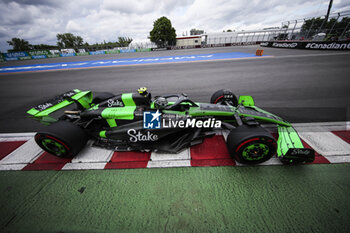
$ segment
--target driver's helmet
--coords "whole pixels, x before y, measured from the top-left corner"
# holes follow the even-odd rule
[[[154,102],[154,104],[155,108],[160,109],[164,109],[167,105],[168,107],[168,102],[166,98],[162,97],[158,97]]]

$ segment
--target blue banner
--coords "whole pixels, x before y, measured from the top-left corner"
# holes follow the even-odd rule
[[[120,53],[129,53],[136,52],[136,49],[123,49],[118,51],[120,51]]]
[[[34,59],[40,59],[47,58],[46,55],[35,55],[31,57]]]
[[[19,60],[19,58],[17,57],[9,57],[11,58],[5,57],[5,61],[12,61]]]
[[[89,52],[90,55],[94,55],[105,54],[105,51],[92,51],[94,52]]]
[[[60,56],[63,57],[68,57],[75,56],[75,53],[61,53]]]
[[[3,53],[4,57],[7,58],[16,58],[28,56],[28,53],[26,52],[13,52],[9,53]]]

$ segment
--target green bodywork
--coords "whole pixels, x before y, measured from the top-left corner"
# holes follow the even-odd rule
[[[240,104],[244,106],[255,106],[255,104],[252,96],[240,96],[238,102]]]
[[[84,108],[89,108],[92,101],[92,92],[90,91],[81,91],[77,89],[73,91],[77,93],[71,97],[69,97],[73,100],[70,100],[66,99],[59,103],[53,106],[42,111],[40,111],[34,108],[30,109],[27,113],[34,117],[40,118],[45,117],[46,117],[50,114],[58,110],[68,106],[76,102],[74,100],[78,101]]]
[[[277,155],[280,156],[285,155],[289,149],[294,148],[304,148],[304,147],[299,136],[293,127],[286,127],[278,125],[278,134],[279,136],[277,142],[278,147],[277,151]]]
[[[134,118],[134,112],[136,109],[136,105],[132,97],[132,93],[127,93],[129,94],[122,94],[122,100],[125,106],[126,107],[114,107],[106,108],[102,111],[101,116],[105,119],[109,120],[114,119],[133,120]]]
[[[246,118],[253,118],[254,120],[264,124],[265,123],[277,124],[279,137],[277,143],[278,147],[277,152],[277,156],[283,156],[291,148],[304,148],[299,136],[290,123],[277,116],[259,108],[255,104],[253,98],[250,96],[240,96],[238,102],[238,107],[230,106],[225,110],[215,109],[202,109],[201,106],[208,105],[203,103],[195,103],[197,106],[191,104],[186,102],[181,104],[189,105],[187,111],[162,110],[162,113],[169,114],[174,114],[184,116],[199,117],[204,116],[223,118],[224,122],[234,123],[236,121],[235,116],[237,113],[243,121]],[[74,89],[75,94],[72,96],[42,111],[40,111],[35,108],[30,109],[27,113],[34,118],[39,119],[44,123],[48,124],[56,121],[49,115],[52,113],[77,102],[90,113],[106,120],[110,128],[118,127],[117,126],[116,120],[134,120],[137,107],[133,99],[133,94],[131,93],[122,94],[121,99],[124,105],[119,107],[101,107],[97,104],[92,104],[93,96],[91,91],[82,91]],[[99,132],[99,137],[106,138],[106,130],[105,130]],[[156,110],[153,102],[151,102],[150,109]],[[169,102],[169,106],[175,103],[173,102]]]

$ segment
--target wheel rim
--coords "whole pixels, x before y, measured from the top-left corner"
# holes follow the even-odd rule
[[[253,143],[244,148],[242,152],[242,156],[247,160],[253,161],[260,160],[267,156],[269,154],[270,150],[269,146],[263,143]]]
[[[48,152],[58,156],[62,156],[66,154],[67,153],[67,149],[61,144],[55,140],[50,138],[47,138],[43,139],[41,144],[43,145],[43,146]]]

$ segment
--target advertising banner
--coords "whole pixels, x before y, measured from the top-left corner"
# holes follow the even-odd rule
[[[63,57],[68,57],[75,56],[75,53],[61,53],[60,56]]]
[[[53,55],[56,54],[58,54],[59,56],[60,52],[59,50],[49,50],[49,53]]]
[[[2,55],[1,53],[0,56],[0,62],[3,62],[4,60],[3,56]]]
[[[5,57],[5,61],[12,61],[19,60],[19,58],[17,57],[9,57],[11,58]]]
[[[278,41],[272,42],[274,41],[270,41],[268,42],[262,42],[261,41],[260,46],[265,47],[286,48],[304,49],[325,50],[350,50],[350,41]]]
[[[143,49],[138,49],[135,51],[140,52],[147,52],[151,51],[151,48],[141,48]]]
[[[118,50],[110,50],[105,52],[107,54],[117,54],[121,52]]]
[[[119,53],[129,53],[136,52],[136,50],[134,49],[123,49],[119,51],[121,52]]]
[[[16,58],[28,56],[28,53],[26,52],[13,52],[9,53],[5,53],[3,54],[5,58]],[[14,59],[17,60],[19,59]]]
[[[32,58],[35,59],[40,59],[47,58],[47,56],[45,55],[33,55]]]
[[[36,50],[34,51],[30,51],[28,52],[30,56],[37,56],[44,55],[48,55],[51,53],[47,50]]]
[[[48,54],[47,57],[49,58],[53,58],[58,57],[61,55],[57,54]]]
[[[77,55],[75,56],[86,56],[90,54],[87,52],[80,52],[75,54]]]
[[[29,60],[33,58],[30,56],[26,56],[24,57],[19,57],[19,60]]]
[[[168,50],[168,48],[152,48],[152,51],[163,51]]]
[[[89,52],[90,55],[94,55],[105,54],[105,51],[92,51],[94,52]]]

